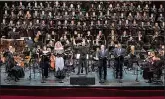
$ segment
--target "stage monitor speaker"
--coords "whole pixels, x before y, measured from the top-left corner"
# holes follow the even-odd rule
[[[93,76],[77,76],[79,75],[70,77],[70,84],[73,85],[95,85],[95,77]]]

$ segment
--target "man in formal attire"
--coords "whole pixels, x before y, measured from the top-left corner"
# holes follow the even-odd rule
[[[104,48],[106,47],[103,45],[101,45],[101,50],[99,52],[99,78],[100,82],[98,83],[104,83],[105,80],[106,82],[107,76],[107,61],[106,63],[108,55],[108,50]],[[104,81],[102,81],[102,72],[105,72],[104,73]],[[103,71],[102,70],[103,68]]]
[[[121,47],[121,44],[117,44],[119,45],[115,48],[113,52],[115,59],[114,65],[115,65],[116,79],[120,78],[118,79],[122,79],[123,73],[122,74],[123,70],[123,66],[125,53],[125,49]]]
[[[88,74],[88,70],[86,69],[88,69],[87,64],[87,57],[86,59],[87,55],[87,49],[85,45],[85,42],[82,42],[82,48],[81,46],[79,52],[80,50],[80,56],[79,63],[77,76],[78,75],[80,74],[80,70],[82,67],[81,73],[83,73],[83,67],[85,67],[86,75]]]

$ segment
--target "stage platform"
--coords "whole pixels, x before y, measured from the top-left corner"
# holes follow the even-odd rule
[[[25,77],[20,79],[18,82],[16,82],[12,80],[7,80],[7,74],[5,73],[5,69],[2,65],[1,70],[1,87],[0,92],[1,90],[1,95],[5,96],[7,95],[16,96],[14,95],[21,96],[45,96],[66,97],[83,97],[87,96],[91,97],[110,96],[116,97],[121,96],[133,97],[136,96],[140,97],[141,96],[147,97],[148,96],[163,96],[164,94],[164,84],[149,84],[145,82],[147,81],[143,79],[142,75],[138,76],[139,82],[135,82],[136,76],[137,75],[134,75],[133,71],[128,71],[124,72],[124,76],[122,80],[122,83],[119,83],[118,80],[114,79],[113,74],[113,70],[112,68],[108,68],[107,82],[103,84],[100,84],[98,78],[98,73],[96,72],[90,72],[87,76],[88,77],[95,77],[95,80],[96,84],[94,85],[70,85],[70,77],[76,77],[77,75],[76,76],[77,68],[75,73],[72,73],[66,77],[63,81],[63,83],[59,83],[59,81],[54,77],[54,73],[52,72],[49,73],[49,77],[46,79],[45,83],[42,83],[41,75],[37,70],[35,74],[35,79],[33,73],[30,80],[29,77],[30,73],[28,69],[25,69]],[[81,74],[83,75],[78,75],[80,76],[84,76],[86,75]],[[140,74],[140,70],[139,73]]]
[[[135,75],[133,70],[130,71],[126,70],[122,73],[124,73],[124,76],[122,80],[122,83],[119,83],[119,80],[116,80],[113,75],[113,70],[112,68],[108,68],[107,73],[107,80],[106,82],[101,84],[99,83],[98,72],[89,72],[88,75],[83,74],[79,75],[76,75],[77,71],[77,67],[75,73],[71,72],[71,73],[66,75],[65,80],[64,78],[63,83],[59,83],[59,80],[54,76],[54,72],[50,71],[49,73],[49,77],[47,79],[46,78],[44,84],[42,81],[41,71],[38,69],[35,70],[35,76],[33,72],[31,74],[31,79],[29,78],[30,74],[30,73],[29,69],[25,69],[25,77],[20,79],[18,82],[13,81],[15,80],[7,79],[7,74],[5,73],[5,69],[3,65],[1,68],[1,86],[26,86],[30,87],[41,86],[61,87],[96,87],[164,87],[164,76],[162,76],[162,79],[163,83],[157,84],[152,84],[146,83],[147,81],[143,79],[142,74],[142,72],[140,71],[137,73],[139,74],[138,77],[139,82],[135,81],[137,76],[137,75]],[[83,76],[90,77],[95,77],[95,85],[70,85],[70,77],[80,77],[78,76],[83,77]]]

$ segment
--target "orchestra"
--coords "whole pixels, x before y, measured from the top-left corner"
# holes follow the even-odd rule
[[[36,60],[41,63],[43,71],[43,75],[46,79],[48,76],[48,68],[55,72],[59,71],[63,71],[65,65],[71,66],[73,72],[77,68],[74,62],[76,59],[79,62],[77,75],[83,72],[84,67],[86,76],[89,72],[88,61],[93,61],[91,68],[93,72],[96,63],[99,71],[99,79],[101,83],[107,80],[107,66],[106,62],[109,60],[110,54],[114,55],[115,71],[116,79],[123,79],[123,64],[125,60],[125,56],[129,56],[128,67],[129,69],[133,69],[133,63],[135,62],[139,65],[137,57],[139,54],[137,50],[145,50],[147,53],[149,49],[155,49],[155,51],[148,55],[148,65],[152,60],[151,64],[153,65],[155,61],[159,61],[164,60],[164,56],[165,27],[164,8],[162,4],[158,7],[154,4],[150,4],[150,3],[146,1],[143,8],[141,1],[137,3],[132,1],[126,2],[96,2],[97,6],[92,0],[88,5],[83,5],[83,3],[75,2],[45,2],[29,2],[27,3],[19,1],[19,4],[11,3],[13,4],[4,3],[3,10],[3,14],[1,26],[1,35],[3,36],[1,44],[2,48],[0,50],[2,52],[9,47],[13,46],[15,49],[14,53],[10,48],[10,53],[15,54],[19,52],[23,54],[26,50],[25,49],[28,44],[25,42],[25,38],[29,38],[30,37],[34,45],[29,52],[32,53],[27,55],[16,55],[15,60],[20,67],[24,68],[25,66],[20,59],[23,60],[28,56],[31,58],[35,56]],[[150,83],[152,79],[152,74],[148,71],[149,79]],[[13,41],[18,41],[18,47],[14,45]],[[23,37],[23,43],[19,41]],[[104,77],[102,77],[102,72],[104,72]],[[156,56],[155,52],[160,54]],[[89,58],[90,54],[92,58]],[[29,61],[27,64],[31,62]]]

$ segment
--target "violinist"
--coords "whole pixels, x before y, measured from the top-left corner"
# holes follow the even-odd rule
[[[156,67],[158,69],[157,65],[158,65],[159,60],[160,62],[160,58],[157,57],[154,51],[150,52],[150,53],[148,57],[148,64],[149,68],[147,74],[148,72],[148,82],[146,83],[152,83],[153,79],[153,74],[156,70],[157,72]]]

